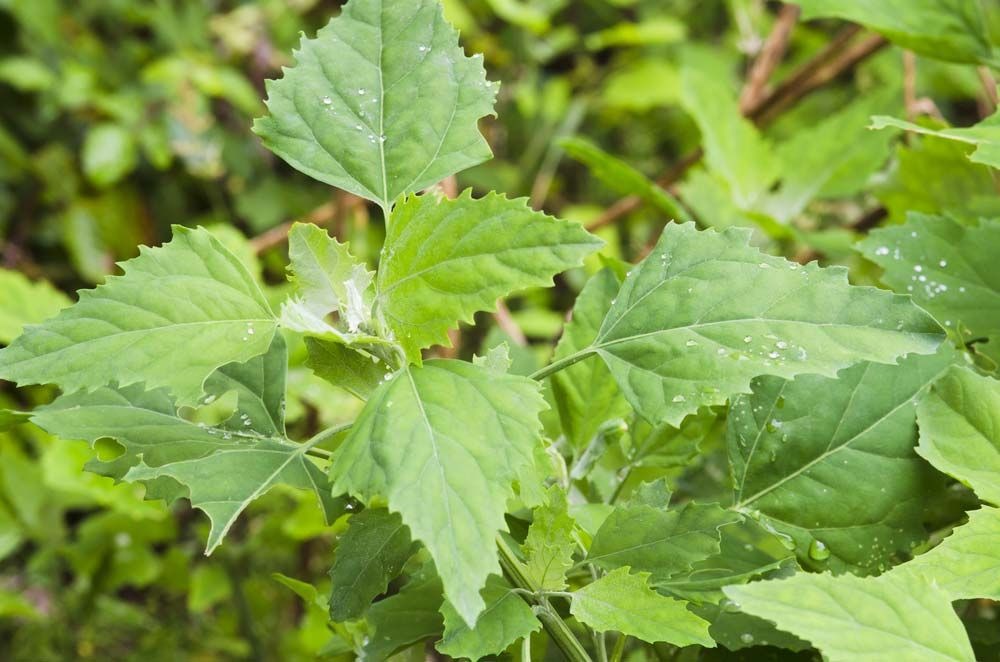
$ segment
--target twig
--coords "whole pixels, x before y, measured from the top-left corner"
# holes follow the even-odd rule
[[[916,56],[910,49],[903,52],[903,81],[904,107],[906,116],[909,121],[913,121],[918,116],[917,103],[916,80],[917,77]]]
[[[993,114],[997,109],[1000,104],[1000,99],[998,96],[997,82],[989,68],[985,66],[979,66],[977,70],[978,77],[983,87],[985,100],[982,115],[985,116]]]
[[[288,221],[272,228],[250,240],[250,245],[258,255],[285,242],[289,231],[295,221]],[[322,226],[333,220],[337,214],[337,205],[331,201],[316,208],[305,217],[303,221]]]
[[[761,50],[751,67],[740,98],[740,106],[741,112],[746,113],[760,102],[765,94],[770,78],[786,52],[791,32],[797,21],[800,13],[800,6],[793,4],[785,4],[780,10],[771,32],[765,41]]]
[[[497,301],[496,309],[494,316],[498,326],[502,330],[519,346],[527,346],[528,342],[523,330],[519,327],[513,318],[509,309],[503,299]]]

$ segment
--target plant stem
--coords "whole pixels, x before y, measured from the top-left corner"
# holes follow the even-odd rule
[[[553,362],[530,375],[530,378],[541,381],[555,373],[583,360],[595,353],[594,348],[586,348],[557,361]]]
[[[613,650],[611,656],[610,662],[621,662],[623,656],[628,635],[620,633],[617,639]]]
[[[299,447],[300,452],[305,453],[318,454],[319,456],[327,458],[332,457],[332,453],[314,447],[334,437],[338,434],[350,428],[354,424],[351,422],[331,427],[321,431],[306,441],[302,443]]]
[[[550,637],[569,662],[592,662],[591,658],[565,622],[552,608],[545,599],[537,599],[537,604],[541,607],[538,616]],[[498,535],[496,539],[497,545],[500,555],[500,562],[505,575],[517,588],[529,591],[533,594],[538,594],[539,587],[533,586],[530,580],[523,573],[520,562],[502,537]]]

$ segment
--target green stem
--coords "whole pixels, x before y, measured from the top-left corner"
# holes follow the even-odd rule
[[[542,368],[531,375],[530,378],[540,381],[559,371],[569,367],[591,356],[596,351],[592,348],[587,348],[552,363]]]
[[[542,609],[537,613],[547,633],[569,662],[592,662],[591,658],[566,623],[562,619],[543,598],[537,602]],[[498,535],[496,539],[497,545],[500,555],[500,562],[506,576],[517,588],[529,591],[537,595],[539,587],[533,585],[522,570],[520,562],[502,537]]]
[[[625,644],[628,638],[628,635],[620,633],[617,639],[613,650],[611,656],[610,662],[621,662],[625,648]]]
[[[304,452],[312,450],[323,450],[314,448],[314,447],[334,437],[338,434],[352,427],[353,421],[328,428],[321,431],[306,441],[301,444],[299,448]]]

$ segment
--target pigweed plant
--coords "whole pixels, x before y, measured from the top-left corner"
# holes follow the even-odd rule
[[[513,292],[546,285],[603,245],[578,224],[545,215],[499,193],[445,197],[433,185],[492,156],[477,123],[492,112],[499,85],[488,80],[480,57],[466,57],[436,0],[353,0],[314,39],[303,39],[292,66],[268,86],[268,114],[253,127],[268,148],[304,174],[374,202],[385,213],[386,237],[375,272],[317,225],[296,224],[289,235],[291,295],[274,308],[240,259],[207,230],[175,226],[173,240],[122,264],[122,271],[43,324],[32,326],[0,354],[0,377],[21,384],[56,384],[64,395],[32,412],[6,412],[66,439],[86,439],[105,450],[88,468],[119,480],[144,483],[148,499],[187,499],[211,519],[206,553],[215,550],[248,503],[279,484],[313,492],[328,522],[347,520],[332,560],[332,590],[326,597],[301,584],[296,590],[330,612],[330,652],[379,659],[418,644],[457,658],[561,654],[570,660],[619,660],[634,651],[698,654],[699,647],[820,649],[827,659],[973,660],[970,643],[952,601],[1000,597],[1000,515],[987,504],[930,537],[924,521],[951,476],[991,504],[1000,503],[1000,391],[974,341],[1000,333],[993,247],[1000,245],[1000,221],[963,222],[921,215],[866,238],[859,250],[884,269],[888,290],[850,285],[845,269],[803,265],[761,252],[743,229],[700,230],[691,222],[670,222],[649,255],[634,267],[608,259],[582,290],[549,365],[530,375],[516,374],[503,344],[470,362],[425,357],[424,349],[448,343],[448,332]],[[302,337],[313,372],[366,402],[357,420],[302,441],[288,439],[283,423],[288,338]],[[678,471],[709,447],[726,447],[729,467],[708,468],[730,477],[733,498],[724,504],[699,502],[695,486],[671,498]],[[193,415],[234,392],[235,411],[213,420]],[[586,143],[566,145],[587,159]]]

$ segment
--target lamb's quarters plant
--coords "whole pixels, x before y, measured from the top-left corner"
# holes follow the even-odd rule
[[[943,208],[872,233],[857,249],[884,270],[885,289],[851,284],[847,269],[786,260],[761,250],[762,237],[745,228],[700,229],[694,221],[670,223],[636,266],[605,256],[582,289],[550,362],[531,374],[513,369],[508,346],[496,343],[471,361],[439,356],[452,331],[513,293],[546,286],[602,248],[602,242],[576,222],[557,219],[496,191],[446,198],[434,184],[491,157],[477,123],[491,113],[499,85],[489,82],[480,57],[466,57],[437,0],[349,0],[340,15],[294,51],[294,64],[268,85],[267,114],[254,125],[265,146],[302,173],[371,201],[382,209],[386,235],[375,270],[317,225],[298,223],[289,230],[289,288],[276,306],[245,262],[209,229],[175,226],[173,240],[121,264],[122,271],[53,316],[65,302],[44,286],[6,275],[0,282],[31,306],[19,320],[0,319],[0,377],[22,385],[55,384],[63,394],[30,412],[3,411],[0,424],[30,421],[62,439],[84,440],[102,451],[86,468],[145,488],[147,499],[187,499],[211,520],[205,553],[213,553],[249,504],[279,484],[312,493],[327,522],[342,531],[331,561],[329,597],[289,577],[278,578],[333,623],[330,650],[381,659],[428,640],[444,655],[472,659],[512,652],[527,661],[545,641],[570,660],[606,659],[621,660],[629,648],[662,642],[697,657],[700,647],[818,649],[828,659],[972,660],[972,647],[952,601],[1000,598],[1000,389],[987,340],[1000,337],[1000,286],[991,263],[1000,252],[1000,219],[971,219]],[[815,198],[863,188],[893,134],[860,131],[888,100],[863,101],[777,147],[740,114],[728,88],[706,72],[690,66],[681,75],[679,95],[702,135],[707,164],[680,187],[688,208],[626,163],[577,138],[562,145],[610,187],[682,220],[704,216],[704,202],[723,190],[735,215],[754,215],[772,238],[794,235],[787,222]],[[978,29],[963,33],[955,21],[980,26],[976,2],[840,3],[800,0],[807,16],[850,16],[918,50],[961,62],[994,63],[995,52]],[[304,349],[313,373],[364,401],[357,419],[298,441],[285,430],[289,343]],[[713,450],[728,466],[708,465],[703,474],[733,489],[721,502],[694,498],[703,486],[679,482],[680,471]],[[935,136],[976,143],[975,162],[996,167],[993,118],[976,128],[936,131]],[[946,32],[927,32],[940,15]],[[838,150],[847,131],[859,139]]]

